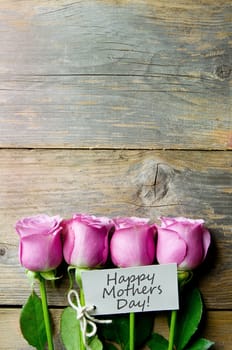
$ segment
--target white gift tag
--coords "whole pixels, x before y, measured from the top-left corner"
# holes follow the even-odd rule
[[[166,310],[175,310],[179,308],[178,284],[177,269],[176,264],[169,264],[165,265],[153,265],[137,267],[94,270],[82,272],[82,279],[86,305],[94,305],[95,309],[92,314],[96,315],[115,314],[135,312],[155,311]]]

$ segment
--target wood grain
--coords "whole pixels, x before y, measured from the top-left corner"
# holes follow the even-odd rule
[[[51,215],[59,214],[66,219],[76,212],[88,212],[96,215],[121,216],[142,216],[157,221],[160,215],[168,215],[204,218],[207,226],[211,230],[213,242],[209,257],[202,272],[203,277],[199,281],[208,308],[223,309],[232,308],[231,261],[231,185],[232,181],[231,172],[231,152],[167,151],[151,151],[69,150],[0,150],[0,162],[2,168],[0,176],[0,222],[1,242],[0,271],[2,288],[0,294],[1,303],[9,305],[22,304],[28,293],[28,284],[22,268],[19,267],[17,253],[18,239],[13,227],[18,218],[44,212]],[[50,302],[54,305],[61,305],[65,304],[64,287],[60,287],[55,291],[50,290]]]
[[[0,39],[1,43],[0,68],[0,147],[83,148],[186,149],[232,149],[231,122],[231,75],[232,67],[231,58],[232,48],[230,35],[232,31],[231,10],[231,1],[153,1],[74,1],[23,1],[19,2],[2,0],[0,4]]]
[[[232,323],[232,313],[225,311],[215,312],[214,310],[206,313],[207,321],[207,325],[202,326],[201,332],[204,332],[204,337],[216,342],[212,350],[229,350],[232,345],[231,327]],[[19,326],[19,319],[20,309],[9,309],[0,309],[0,318],[1,340],[1,350],[10,350],[14,349],[21,350],[27,350],[32,349],[22,337]],[[56,350],[65,350],[58,334],[59,332],[59,321],[62,310],[52,309],[51,311],[55,327],[54,331],[55,347]],[[167,322],[166,317],[158,315],[156,318],[155,326],[155,330],[166,337],[168,336],[167,327]],[[14,335],[13,337],[8,334]]]
[[[183,216],[204,219],[212,235],[212,243],[207,260],[196,275],[206,306],[206,319],[202,335],[216,342],[214,350],[229,350],[232,346],[231,330],[232,322],[232,264],[231,260],[232,228],[231,210],[232,120],[231,96],[232,74],[232,0],[181,0],[171,1],[149,0],[81,0],[77,1],[29,0],[0,0],[0,7],[0,256],[0,320],[1,350],[30,350],[21,335],[18,323],[20,308],[31,290],[24,271],[18,262],[18,238],[14,230],[14,224],[19,218],[43,212],[52,215],[59,214],[66,219],[76,212],[88,212],[96,215],[149,217],[154,222],[161,215]],[[55,289],[49,286],[48,297],[54,319],[56,350],[63,350],[58,334],[60,309],[67,304],[66,293],[68,285],[66,274],[63,283],[58,282]],[[167,336],[167,329],[164,317],[159,315],[155,328]]]

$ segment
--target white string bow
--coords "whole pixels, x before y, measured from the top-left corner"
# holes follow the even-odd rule
[[[96,334],[97,330],[97,328],[96,323],[107,324],[112,323],[112,320],[100,320],[95,318],[88,313],[92,312],[95,308],[95,306],[85,306],[87,305],[81,306],[81,305],[79,296],[76,290],[71,289],[68,293],[68,300],[69,304],[76,312],[76,317],[80,322],[80,327],[84,344],[86,348],[86,349],[90,349],[86,341],[87,336],[88,338],[92,337]],[[87,326],[89,326],[88,328],[91,330],[87,331]],[[74,303],[73,301],[72,299],[74,299]]]

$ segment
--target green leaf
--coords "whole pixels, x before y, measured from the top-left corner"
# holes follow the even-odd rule
[[[70,265],[69,267],[68,265],[67,271],[69,279],[69,289],[70,291],[73,287],[73,280],[71,272],[73,270],[75,270],[75,267]]]
[[[114,345],[110,343],[105,343],[104,346],[104,350],[118,350],[118,348]]]
[[[141,347],[151,334],[152,334],[154,322],[154,313],[150,312],[145,312],[147,313],[140,313],[136,314],[135,321],[135,347],[137,348]]]
[[[31,288],[31,290],[33,290],[36,279],[40,278],[39,277],[39,273],[37,272],[32,271],[28,270],[26,270],[26,275],[29,281]]]
[[[109,316],[108,319],[112,319],[112,323],[110,324],[99,324],[98,328],[99,330],[99,337],[109,341],[112,341],[118,344],[124,349],[128,343],[129,341],[129,315],[112,315],[114,316]]]
[[[92,338],[91,339],[91,340],[89,344],[88,345],[91,350],[103,350],[103,345],[101,341],[99,339],[97,335],[96,335]]]
[[[151,350],[167,350],[168,348],[168,342],[164,337],[159,334],[155,333],[153,333],[150,339],[146,344],[147,347]]]
[[[62,341],[66,349],[67,350],[75,350],[80,349],[81,345],[81,339],[82,335],[80,329],[80,325],[79,321],[76,317],[76,312],[70,307],[66,307],[68,308],[65,308],[61,316],[61,331],[60,329],[61,337]],[[103,350],[103,346],[97,335],[93,336],[90,341],[89,344],[88,344],[91,350]]]
[[[47,341],[46,333],[43,315],[42,305],[41,300],[33,290],[26,303],[23,307],[21,311],[20,318],[20,327],[23,335],[27,342],[38,350],[43,350]]]
[[[212,342],[206,339],[202,338],[201,338],[197,340],[191,345],[192,346],[186,348],[186,350],[207,350],[214,345],[214,342]]]
[[[99,334],[101,339],[111,341],[118,344],[124,349],[129,349],[129,314],[124,314],[122,315],[118,315],[108,316],[107,318],[112,320],[112,324],[104,324],[98,325]],[[152,332],[154,320],[154,316],[153,313],[136,313],[135,318],[135,347],[138,348],[142,346]],[[105,347],[105,341],[104,344]]]
[[[64,345],[67,350],[73,350],[80,349],[80,345],[81,341],[80,340],[82,336],[80,329],[79,320],[77,320],[76,316],[76,312],[70,307],[66,307],[62,313],[61,318],[61,327],[60,325],[61,330],[60,331],[62,340]]]
[[[49,270],[51,271],[41,272],[40,273],[41,277],[45,279],[46,280],[52,281],[57,280],[62,278],[62,276],[58,276],[58,277],[55,276],[56,272],[55,270]]]
[[[198,328],[199,323],[201,319],[202,315],[203,306],[201,296],[199,291],[196,287],[195,289],[191,290],[187,293],[183,295],[184,299],[183,305],[180,306],[180,310],[178,312],[175,340],[174,342],[177,350],[183,350],[188,343],[191,338]]]

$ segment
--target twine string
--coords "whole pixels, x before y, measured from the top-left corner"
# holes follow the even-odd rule
[[[94,305],[90,306],[85,305],[83,306],[81,305],[79,296],[76,290],[71,289],[68,293],[68,300],[69,304],[76,312],[76,317],[80,322],[80,327],[84,344],[87,349],[91,349],[88,346],[86,339],[95,336],[97,331],[97,327],[96,323],[103,324],[107,324],[112,323],[112,320],[99,320],[89,314],[93,311],[94,311],[95,307]]]

